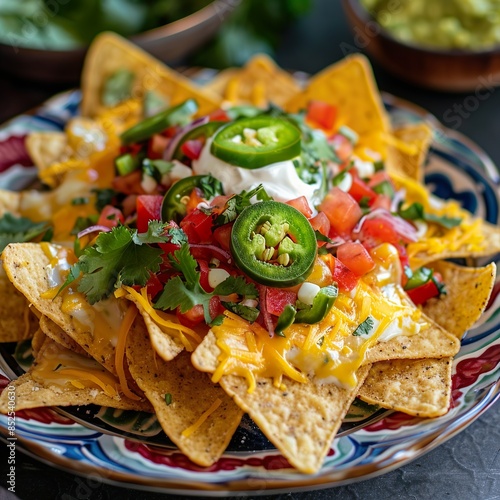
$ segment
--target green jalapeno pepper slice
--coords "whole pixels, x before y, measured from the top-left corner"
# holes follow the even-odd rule
[[[162,219],[165,223],[173,220],[178,223],[180,222],[187,212],[186,206],[181,199],[185,196],[189,196],[193,189],[197,187],[202,190],[204,194],[207,198],[211,198],[224,192],[220,181],[210,175],[195,175],[181,179],[173,184],[164,195],[161,209]]]
[[[338,295],[338,289],[335,284],[321,288],[314,299],[311,307],[306,309],[301,309],[296,312],[294,323],[302,323],[313,324],[318,322],[325,318],[325,317],[332,307]]]
[[[173,155],[173,159],[181,160],[185,156],[182,151],[181,148],[184,143],[190,140],[194,140],[198,139],[202,137],[207,138],[212,137],[215,132],[220,128],[228,122],[221,121],[211,121],[193,129],[185,134],[179,142],[175,149]]]
[[[256,169],[270,164],[295,158],[301,154],[301,131],[290,121],[283,118],[264,116],[238,119],[221,128],[214,137],[211,147],[211,153],[216,157],[230,164],[249,169]]]
[[[246,275],[260,284],[280,288],[292,286],[303,282],[313,269],[317,251],[317,244],[314,231],[308,220],[301,212],[287,204],[274,201],[263,201],[245,208],[236,219],[231,232],[230,247],[232,255],[236,264]]]
[[[123,144],[130,144],[143,141],[173,125],[181,125],[186,123],[198,110],[198,105],[194,99],[188,99],[176,106],[171,107],[146,119],[123,132],[120,137]]]

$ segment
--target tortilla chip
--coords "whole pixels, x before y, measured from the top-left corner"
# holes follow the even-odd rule
[[[457,338],[435,323],[431,319],[426,318],[430,325],[429,327],[418,333],[410,336],[403,335],[399,335],[385,342],[379,342],[369,349],[367,352],[364,363],[374,363],[380,361],[402,359],[443,358],[456,355],[460,348],[460,343]]]
[[[451,395],[451,380],[452,358],[445,358],[441,360],[428,359],[416,360],[395,360],[380,362],[373,365],[363,385],[360,389],[358,395],[365,402],[419,417],[435,417],[443,415],[448,411]]]
[[[125,39],[111,32],[106,32],[97,36],[91,45],[87,54],[82,74],[82,102],[81,109],[82,115],[92,117],[101,113],[105,108],[101,103],[101,91],[105,80],[118,70],[127,69],[133,72],[136,76],[132,95],[139,98],[145,91],[152,91],[166,98],[170,105],[176,105],[189,98],[194,98],[198,101],[200,115],[206,115],[218,108],[221,100],[206,90],[197,87],[187,78],[172,70],[150,55]]]
[[[86,357],[90,357],[87,353],[81,346],[65,333],[63,329],[61,328],[55,323],[45,316],[41,316],[39,323],[40,329],[43,333],[43,334],[67,349],[68,349],[80,355]]]
[[[42,294],[50,290],[46,269],[50,261],[38,243],[24,243],[22,244],[9,244],[2,253],[3,264],[9,278],[19,291],[24,294],[27,299],[35,308],[61,328],[91,356],[108,369],[111,373],[116,374],[115,365],[115,349],[111,342],[104,342],[97,340],[91,330],[78,328],[72,316],[62,311],[63,300],[61,296],[50,299],[42,299]]]
[[[251,104],[261,107],[265,107],[270,103],[282,106],[301,90],[293,77],[287,72],[278,67],[271,58],[264,54],[260,54],[253,57],[241,69],[230,68],[221,72],[205,87],[216,93],[225,100],[233,104]]]
[[[15,403],[15,411],[31,408],[54,406],[86,405],[93,404],[115,408],[142,411],[152,411],[148,401],[133,401],[122,395],[108,396],[99,386],[78,388],[69,381],[65,383],[50,380],[45,377],[44,372],[40,369],[41,363],[50,358],[57,360],[61,359],[66,366],[72,366],[72,361],[78,362],[79,355],[66,349],[51,339],[47,338],[39,352],[34,364],[28,372],[11,383],[16,394]],[[0,413],[6,413],[10,410],[7,390],[0,395]],[[95,361],[85,358],[86,363],[95,363],[94,370],[103,370],[101,366]],[[115,385],[119,385],[117,379]]]
[[[424,313],[438,323],[448,331],[460,339],[474,324],[481,316],[487,304],[495,282],[496,274],[496,265],[492,263],[485,267],[475,268],[464,267],[445,261],[439,261],[429,265],[434,271],[441,274],[446,285],[446,295],[428,300],[422,307]]]
[[[248,394],[248,385],[246,379],[231,375],[226,375],[221,378],[220,385],[234,400],[238,406],[248,414],[266,436],[295,468],[305,473],[313,473],[319,470],[344,417],[356,395],[368,372],[370,366],[366,366],[357,371],[358,386],[350,390],[342,389],[333,384],[320,385],[312,382],[303,384],[286,379],[286,391],[274,386],[272,379],[260,378],[253,393]],[[193,364],[202,371],[213,372],[217,366],[210,362],[217,359],[219,349],[214,335],[210,332],[192,355]]]
[[[183,351],[184,346],[177,341],[174,337],[167,332],[164,332],[160,326],[156,323],[153,320],[150,316],[144,309],[140,301],[135,299],[130,294],[125,297],[133,302],[134,302],[143,318],[150,337],[151,345],[156,352],[163,360],[168,361],[173,360],[177,355]]]
[[[17,192],[1,189],[0,190],[0,218],[7,213],[11,213],[12,215],[19,216],[20,202],[21,195]]]
[[[42,172],[48,168],[54,163],[63,161],[69,157],[71,151],[68,145],[68,140],[65,132],[31,132],[25,140],[25,145],[29,155],[40,172]]]
[[[433,137],[433,130],[427,123],[422,122],[417,124],[407,124],[392,131],[397,143],[390,146],[390,155],[391,161],[386,162],[389,172],[394,170],[415,180],[423,184],[424,180],[424,165]]]
[[[24,295],[17,290],[11,283],[8,278],[2,270],[0,270],[0,342],[15,342],[32,337],[35,332],[38,328],[38,319],[31,312],[27,301]]]
[[[35,332],[31,340],[31,348],[33,356],[34,357],[36,358],[45,341],[47,337],[45,333],[40,329],[42,328],[38,328]]]
[[[183,352],[172,361],[166,362],[156,357],[151,345],[148,333],[142,321],[136,321],[127,339],[127,347],[126,352],[131,375],[153,405],[158,419],[167,436],[177,445],[182,452],[198,465],[208,466],[217,461],[226,448],[241,419],[243,413],[218,385],[212,383],[207,375],[196,370],[191,363],[189,353]],[[188,435],[183,435],[189,427],[199,421],[200,417],[218,401],[219,405],[194,432]]]
[[[369,62],[364,56],[357,54],[345,58],[341,61],[330,66],[314,76],[309,81],[305,89],[294,96],[286,103],[285,108],[286,112],[297,112],[306,108],[310,100],[318,100],[333,105],[337,110],[336,128],[345,125],[356,131],[360,139],[355,152],[363,157],[366,149],[379,152],[385,158],[387,154],[387,146],[386,142],[391,130],[390,122],[376,85]]]

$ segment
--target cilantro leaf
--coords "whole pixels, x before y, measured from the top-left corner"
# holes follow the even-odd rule
[[[363,322],[359,324],[352,334],[354,336],[358,336],[367,335],[370,333],[374,326],[374,321],[372,317],[368,316]]]
[[[169,238],[170,243],[181,246],[183,244],[188,242],[187,236],[185,232],[180,228],[172,226],[171,225],[168,229],[167,233]]]
[[[40,236],[42,236],[43,241],[50,241],[52,234],[52,226],[47,222],[40,222],[36,223],[25,217],[17,217],[8,212],[6,212],[0,219],[0,253],[9,243],[28,242]]]
[[[260,312],[257,308],[243,305],[239,303],[231,302],[221,302],[225,307],[232,312],[238,315],[250,323],[254,323],[257,319],[260,313]]]
[[[239,295],[249,299],[255,299],[258,295],[257,289],[253,283],[249,283],[245,280],[243,276],[231,276],[216,286],[213,293],[215,295],[219,295],[226,296],[235,293]]]
[[[102,212],[103,208],[107,205],[113,204],[113,201],[118,194],[118,192],[110,188],[104,189],[92,189],[92,191],[96,196],[95,206],[98,213]]]
[[[123,226],[117,226],[107,233],[100,233],[94,245],[85,249],[77,264],[82,274],[77,290],[84,293],[91,304],[108,297],[114,289],[124,284],[130,286],[137,285],[144,286],[148,280],[151,273],[159,272],[161,261],[162,250],[148,245],[136,243],[135,238],[137,231],[129,229]]]
[[[148,228],[146,233],[133,233],[133,240],[135,244],[140,245],[144,244],[161,243],[167,242],[169,238],[165,233],[168,225],[157,220],[150,220],[148,224]]]
[[[455,227],[461,224],[462,220],[461,218],[444,216],[439,216],[434,214],[430,214],[426,213],[422,204],[417,202],[414,202],[408,207],[404,209],[400,209],[398,213],[399,216],[407,220],[416,220],[420,219],[428,222],[432,222],[440,225],[448,229]]]
[[[200,188],[203,192],[206,199],[211,199],[216,196],[224,194],[222,183],[216,178],[209,174],[201,177],[200,180]]]
[[[226,203],[224,210],[215,219],[215,225],[223,225],[233,221],[243,210],[245,208],[251,204],[251,199],[255,197],[259,200],[262,201],[270,200],[271,198],[265,190],[262,183],[255,188],[249,191],[244,191],[231,197]]]

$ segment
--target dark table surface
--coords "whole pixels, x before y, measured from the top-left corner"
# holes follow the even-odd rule
[[[320,491],[282,494],[271,498],[304,500],[333,498],[354,499],[375,498],[379,500],[402,499],[451,498],[457,500],[500,500],[500,404],[497,403],[464,431],[436,449],[400,468],[379,477],[348,485]],[[500,166],[500,88],[489,91],[486,99],[481,100],[478,105],[471,105],[474,92],[467,94],[447,94],[418,88],[394,78],[374,63],[374,71],[380,89],[418,104],[432,113],[447,126],[467,135],[488,153],[496,163]],[[314,73],[358,48],[347,25],[339,2],[330,0],[315,0],[311,13],[292,26],[284,37],[276,59],[282,67]],[[82,478],[56,469],[24,455],[19,457],[16,475],[16,496],[21,499],[110,499],[133,500],[169,498],[174,496],[125,489]],[[63,88],[55,86],[43,86],[29,82],[16,81],[7,75],[0,75],[0,122],[31,108]],[[6,488],[7,450],[3,444],[0,448],[0,486]],[[13,497],[7,491],[0,489],[0,499]]]

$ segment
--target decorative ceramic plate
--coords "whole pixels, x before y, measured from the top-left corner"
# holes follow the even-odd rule
[[[292,468],[249,418],[245,417],[222,458],[210,468],[201,468],[191,462],[166,438],[154,416],[149,414],[92,407],[20,411],[16,413],[15,437],[18,448],[47,462],[78,474],[89,474],[111,483],[127,483],[138,488],[174,493],[191,493],[210,495],[227,495],[228,491],[269,492],[289,491],[334,486],[378,475],[400,466],[448,440],[476,419],[500,397],[500,288],[497,284],[488,308],[480,322],[468,332],[454,361],[452,406],[445,416],[433,419],[420,419],[396,412],[382,410],[358,401],[353,404],[331,448],[320,472],[311,476],[303,475]],[[475,145],[455,132],[442,128],[435,119],[419,108],[388,95],[383,98],[395,124],[430,120],[437,130],[425,170],[426,183],[436,196],[458,199],[464,208],[494,224],[499,223],[499,173],[486,155]],[[75,91],[55,97],[33,115],[18,117],[0,129],[0,159],[7,154],[19,164],[0,173],[0,188],[20,189],[37,175],[20,145],[24,135],[35,130],[61,130],[66,121],[77,112],[81,94]],[[0,359],[0,387],[7,387],[11,378],[20,374],[30,361],[30,346],[22,343],[14,350],[13,344],[2,347]],[[0,415],[0,431],[8,439],[7,416]]]

